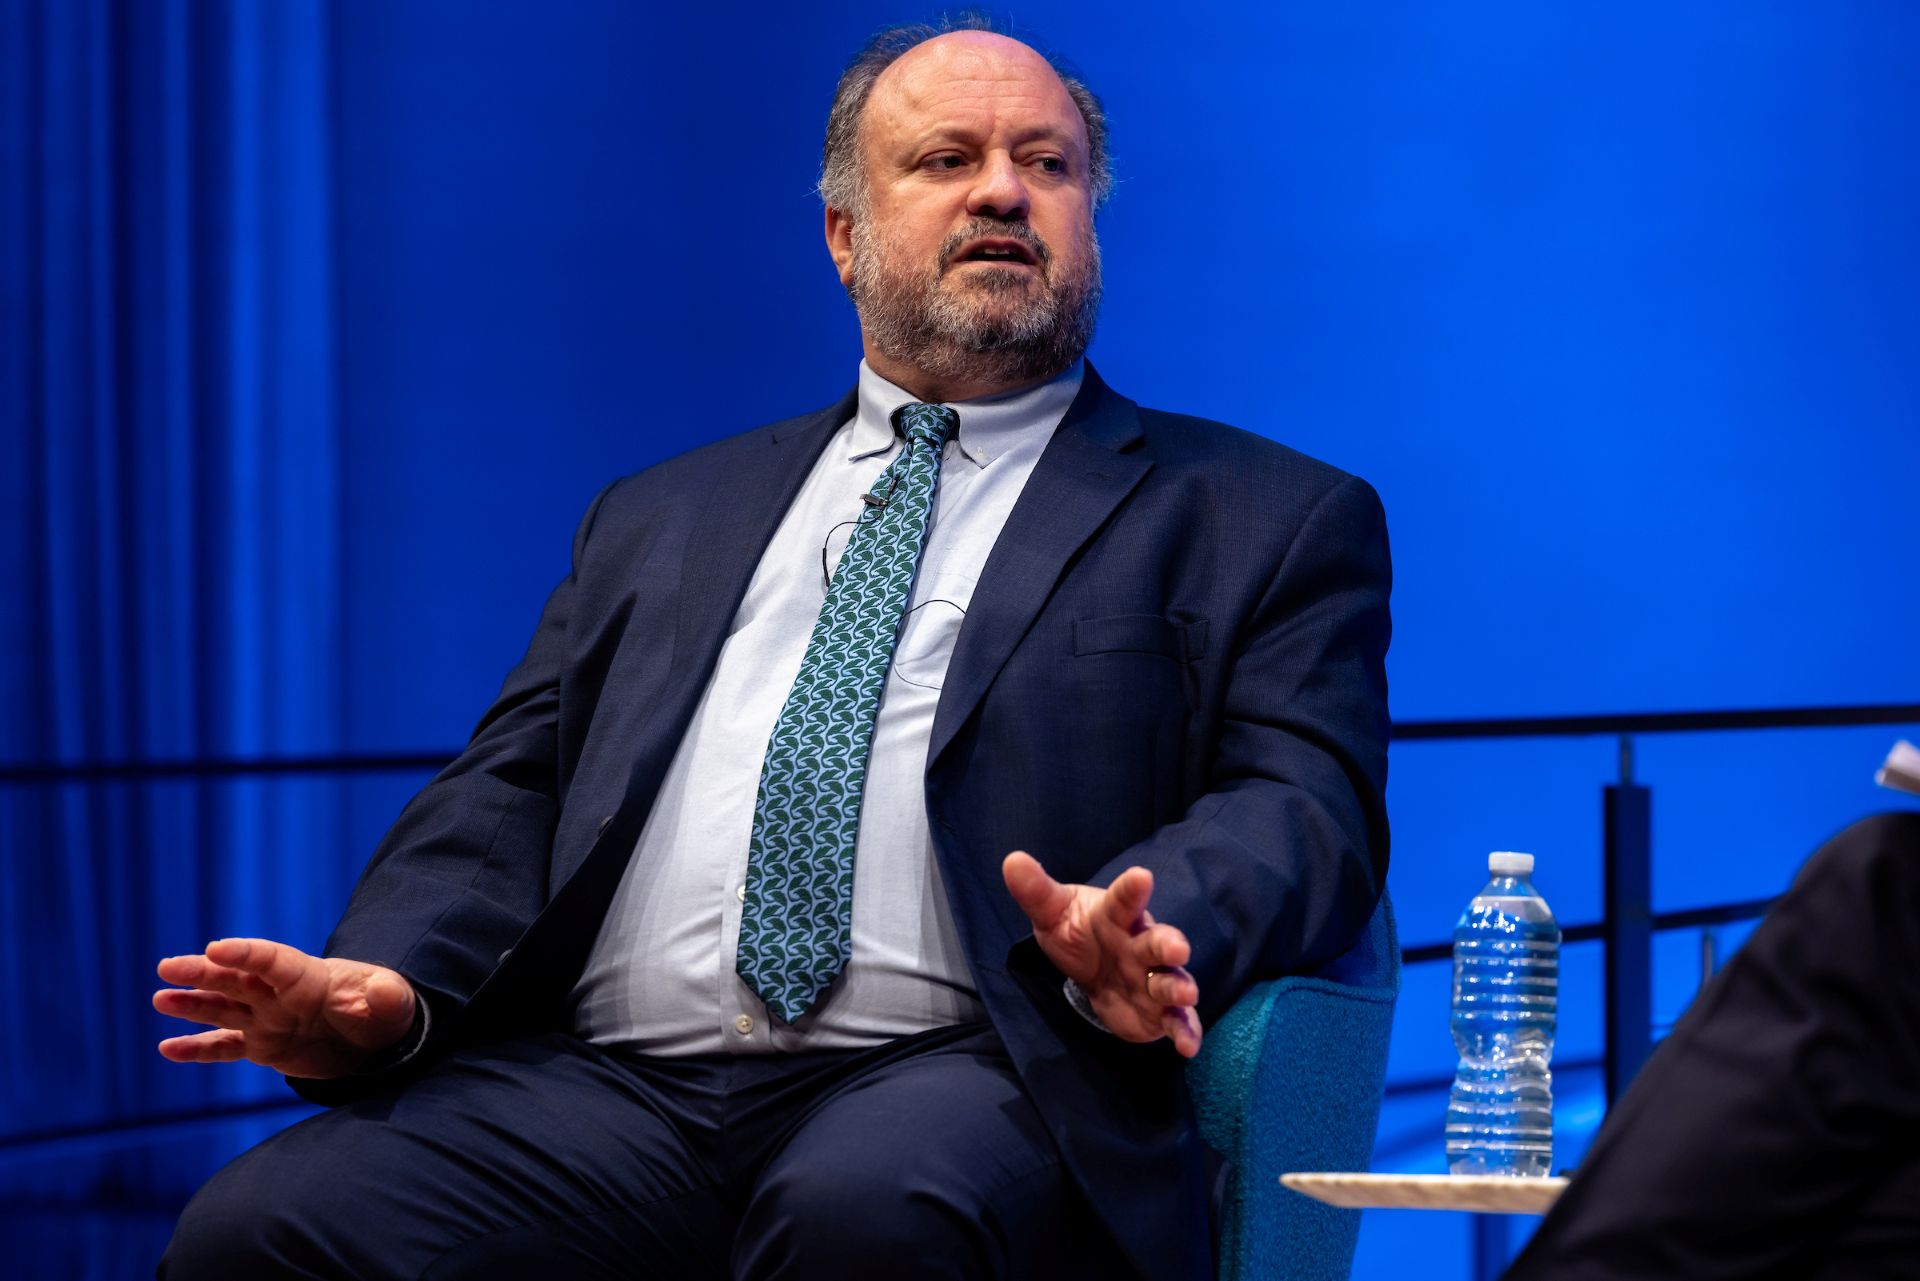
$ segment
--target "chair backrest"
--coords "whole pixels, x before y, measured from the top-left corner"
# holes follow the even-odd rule
[[[1377,1124],[1393,1010],[1400,979],[1400,953],[1390,900],[1383,894],[1365,930],[1348,951],[1312,972],[1255,985],[1208,1034],[1187,1075],[1204,1139],[1233,1164],[1222,1207],[1219,1274],[1224,1281],[1346,1281],[1358,1235],[1359,1213],[1327,1206],[1281,1187],[1278,1176],[1289,1171],[1367,1170]]]

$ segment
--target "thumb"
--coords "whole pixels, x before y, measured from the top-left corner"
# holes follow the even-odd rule
[[[1067,913],[1074,899],[1072,890],[1049,875],[1038,861],[1024,851],[1014,851],[1007,855],[1003,863],[1003,878],[1010,893],[1038,930],[1051,929]]]
[[[411,984],[396,972],[382,968],[377,970],[368,978],[364,990],[367,1012],[371,1020],[380,1024],[411,1024],[415,1013],[416,996]]]

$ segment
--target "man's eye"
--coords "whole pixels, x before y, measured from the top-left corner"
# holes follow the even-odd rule
[[[1065,172],[1065,164],[1061,158],[1049,156],[1040,158],[1038,163],[1044,172],[1056,174]]]
[[[928,167],[938,170],[950,170],[957,169],[963,166],[965,162],[963,158],[955,154],[944,154],[929,158],[926,163]]]

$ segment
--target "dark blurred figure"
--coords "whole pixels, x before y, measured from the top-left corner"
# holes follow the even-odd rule
[[[1606,1281],[1653,1278],[1791,1278],[1802,1281],[1920,1278],[1920,812],[1878,815],[1849,827],[1819,850],[1727,968],[1708,986],[1608,1116],[1585,1163],[1505,1280]]]

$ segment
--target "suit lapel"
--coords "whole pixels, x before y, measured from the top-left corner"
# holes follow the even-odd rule
[[[936,711],[927,760],[929,770],[979,703],[1055,587],[1067,564],[1151,468],[1151,462],[1125,449],[1142,437],[1136,405],[1107,388],[1089,363],[1080,392],[1035,467],[986,561],[959,635]]]
[[[721,642],[771,538],[798,493],[826,441],[854,412],[856,397],[852,392],[834,407],[769,428],[748,441],[737,460],[698,501],[705,510],[697,519],[684,560],[670,689],[705,688],[704,674],[716,659]]]
[[[630,851],[638,835],[638,822],[651,809],[652,797],[686,731],[731,622],[768,543],[835,429],[853,415],[856,397],[851,392],[832,408],[752,432],[715,460],[720,473],[683,499],[695,508],[682,564],[672,658],[666,679],[653,689],[631,695],[650,710],[643,739],[633,748],[633,762],[616,812],[625,822],[602,824],[594,838],[580,847],[556,852],[553,885],[563,885],[601,847]]]

